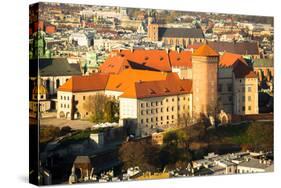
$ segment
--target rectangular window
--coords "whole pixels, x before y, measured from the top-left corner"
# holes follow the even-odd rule
[[[229,102],[232,102],[233,99],[232,96],[229,96],[228,98]]]
[[[252,89],[249,85],[248,90],[248,92],[251,92]]]
[[[87,99],[85,98],[87,97],[83,96],[83,100]]]
[[[251,99],[251,96],[248,96],[248,100],[250,103]]]
[[[222,84],[219,84],[218,87],[218,92],[222,92]]]
[[[248,106],[248,111],[251,111],[251,106]]]
[[[144,103],[141,103],[141,107],[143,108],[144,107]]]
[[[245,110],[245,106],[243,106],[242,109],[243,113]]]
[[[227,87],[228,92],[232,92],[232,84],[228,84]]]

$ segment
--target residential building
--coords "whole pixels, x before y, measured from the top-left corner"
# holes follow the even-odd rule
[[[89,47],[94,46],[94,34],[90,32],[75,32],[77,33],[72,33],[69,38],[69,42],[70,41],[75,44],[79,46],[84,46]]]

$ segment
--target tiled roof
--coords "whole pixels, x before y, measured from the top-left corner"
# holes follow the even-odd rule
[[[201,29],[193,28],[171,28],[159,27],[158,32],[159,39],[164,37],[169,38],[204,38],[204,35],[202,30]]]
[[[219,56],[219,54],[213,49],[208,45],[204,44],[205,45],[201,45],[197,50],[196,49],[192,55],[195,56],[206,56],[210,57],[215,56]]]
[[[245,62],[246,63],[241,55],[227,52],[225,52],[220,58],[219,66],[222,67],[229,67],[233,66],[233,65],[236,61],[237,59],[241,59],[240,60]]]
[[[101,72],[106,73],[110,73],[117,74],[121,72],[123,70],[131,67],[126,58],[119,56],[115,56],[113,57],[109,57],[99,68]]]
[[[89,76],[72,76],[66,83],[59,87],[59,91],[75,92],[79,92],[94,91],[105,90],[109,76],[109,74],[97,73],[96,73]]]
[[[169,53],[169,57],[171,65],[171,66],[178,67],[187,67],[191,68],[192,66],[191,51],[182,51],[178,53],[177,51],[170,51]]]
[[[66,58],[47,58],[45,59],[34,59],[30,60],[29,67],[30,65],[30,76],[37,76],[38,68],[40,76],[64,76],[81,75],[80,65],[78,64],[69,64]]]
[[[258,43],[256,42],[225,42],[219,41],[215,42],[209,41],[208,42],[207,44],[212,48],[218,52],[228,52],[243,55],[259,55],[259,50]],[[196,43],[192,45],[187,46],[189,47],[187,48],[191,48],[195,49],[199,48],[202,43]]]
[[[209,45],[217,51],[220,52],[228,51],[226,52],[234,53],[242,55],[259,55],[259,50],[258,43],[256,42],[219,42],[208,42],[208,46]]]
[[[100,67],[100,71],[106,73],[118,73],[126,67],[126,66],[133,69],[145,70],[170,72],[173,66],[184,67],[191,68],[192,65],[191,60],[191,51],[183,51],[179,52],[171,50],[168,53],[164,50],[150,50],[138,49],[133,51],[129,50],[113,51],[112,56],[107,59]]]
[[[185,94],[193,92],[192,91],[192,80],[182,80],[174,78],[170,79],[167,78],[166,80],[153,81],[137,82],[131,87],[126,90],[125,91],[120,97],[125,98],[139,98],[137,99],[144,98],[153,97],[168,96]]]
[[[168,55],[165,50],[149,50],[138,49],[136,50],[130,51],[132,50],[124,50],[120,51],[119,55],[126,58],[132,67],[135,64],[137,64],[147,68],[159,71],[171,71],[171,68],[169,63],[169,59]]]
[[[173,77],[171,76],[177,73],[168,73],[152,71],[140,70],[131,69],[127,69],[118,74],[114,74],[110,75],[107,86],[106,87],[107,90],[116,91],[121,91],[123,92],[130,87],[136,82],[143,81],[166,80],[165,79],[169,76]]]
[[[235,63],[233,65],[233,72],[235,76],[235,78],[257,78],[257,76],[253,70],[244,62],[239,59],[237,59]]]

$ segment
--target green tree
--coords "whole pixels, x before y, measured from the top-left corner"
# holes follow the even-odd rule
[[[84,108],[91,113],[91,115],[90,120],[95,123],[108,122],[114,122],[118,121],[119,117],[119,108],[118,101],[114,99],[103,94],[98,94],[90,96],[86,99],[85,105],[84,103]]]
[[[247,140],[248,140],[248,144],[247,144],[249,148],[247,149],[258,151],[262,150],[263,151],[272,151],[273,149],[273,125],[262,124],[258,124],[252,123],[249,127],[246,132]]]
[[[158,168],[159,164],[159,157],[158,159],[159,153],[159,147],[155,145],[151,144],[151,142],[147,141],[131,141],[123,143],[119,150],[119,157],[122,162],[123,162],[123,166],[125,170],[131,167],[135,167],[137,166],[143,171],[154,171]]]

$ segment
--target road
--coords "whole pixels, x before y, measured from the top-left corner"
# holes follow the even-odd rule
[[[72,129],[77,130],[81,130],[92,127],[93,123],[89,122],[90,121],[80,120],[69,120],[65,119],[49,118],[44,118],[40,120],[41,124],[41,126],[53,126],[61,128],[65,126],[70,126]]]

